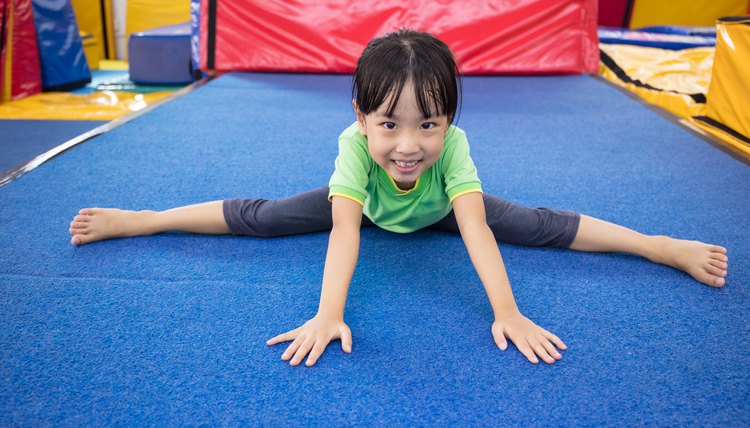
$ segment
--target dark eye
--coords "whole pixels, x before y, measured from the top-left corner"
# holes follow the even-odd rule
[[[437,126],[435,123],[431,122],[426,122],[421,125],[421,128],[424,130],[428,130],[433,128]]]
[[[396,124],[392,122],[386,122],[382,124],[386,129],[392,130],[396,128]]]

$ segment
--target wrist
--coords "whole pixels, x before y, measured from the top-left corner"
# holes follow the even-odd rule
[[[334,309],[331,309],[320,307],[317,312],[315,316],[316,318],[320,318],[332,320],[339,321],[343,322],[343,311],[338,310]]]
[[[520,311],[517,306],[513,305],[514,306],[509,306],[498,308],[493,308],[494,317],[496,321],[497,320],[506,318],[510,316],[514,316],[521,315]]]

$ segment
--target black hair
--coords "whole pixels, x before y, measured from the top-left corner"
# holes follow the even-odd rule
[[[424,118],[428,118],[433,114],[448,116],[448,124],[452,123],[460,107],[461,77],[451,50],[446,44],[431,34],[402,28],[396,32],[392,32],[372,40],[364,50],[357,63],[352,90],[352,98],[356,100],[359,111],[366,115],[375,111],[391,96],[386,112],[386,116],[392,116],[404,86],[411,79],[413,83],[418,107]]]

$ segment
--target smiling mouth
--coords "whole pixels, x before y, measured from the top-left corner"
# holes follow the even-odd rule
[[[398,171],[405,174],[408,173],[413,172],[421,161],[419,160],[412,161],[406,162],[405,161],[393,160],[393,163]]]

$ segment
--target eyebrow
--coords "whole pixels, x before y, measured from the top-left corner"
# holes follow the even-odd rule
[[[393,119],[397,120],[401,120],[401,118],[396,114],[395,113],[389,116],[389,115],[382,113],[376,113],[376,117],[381,118]],[[425,118],[425,117],[420,116],[421,120],[427,120],[435,118],[436,116],[435,114],[431,114],[431,115]]]

